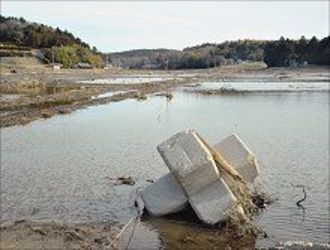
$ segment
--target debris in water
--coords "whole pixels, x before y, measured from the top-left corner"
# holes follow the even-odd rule
[[[303,185],[298,185],[295,187],[301,187],[303,192],[303,196],[304,194],[303,198],[297,201],[296,204],[298,207],[303,207],[303,205],[301,205],[302,202],[306,200],[307,196],[306,189],[305,191],[305,186]]]
[[[128,185],[132,186],[135,185],[135,181],[134,181],[133,177],[129,176],[127,177],[123,176],[123,177],[114,178],[110,177],[105,177],[110,180],[111,180],[113,185]]]
[[[233,225],[244,229],[241,234],[256,232],[256,228],[251,222],[252,217],[259,208],[264,208],[267,201],[265,193],[252,193],[248,188],[247,183],[253,183],[259,172],[257,161],[252,153],[237,135],[232,135],[213,147],[212,147],[199,135],[194,131],[185,131],[177,134],[160,144],[157,148],[168,168],[170,172],[142,190],[141,195],[146,209],[152,216],[161,216],[182,211],[190,205],[201,222],[211,225],[216,225],[221,222],[226,221]]]
[[[167,98],[167,100],[171,100],[173,98],[173,94],[169,92],[163,92],[161,93],[157,93],[156,96],[162,96]]]

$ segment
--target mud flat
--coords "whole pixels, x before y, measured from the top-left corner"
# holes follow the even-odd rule
[[[325,66],[308,66],[292,68],[283,68],[279,67],[271,68],[251,67],[248,63],[247,65],[242,64],[244,65],[222,67],[210,70],[212,78],[216,79],[219,81],[252,81],[259,82],[276,81],[303,82],[324,81],[329,82],[330,76],[329,67]]]
[[[300,82],[296,81],[292,82],[281,81],[281,82],[276,81],[272,82],[246,82],[248,81],[240,82],[220,82],[216,81],[214,82],[208,82],[200,83],[197,85],[191,85],[189,84],[183,87],[184,91],[202,94],[207,95],[215,95],[238,94],[251,94],[284,93],[323,92],[330,92],[330,86],[328,82]]]
[[[52,222],[40,222],[26,221],[22,220],[6,225],[0,226],[0,233],[1,237],[0,246],[1,249],[98,249],[124,249],[128,246],[132,247],[127,249],[142,249],[137,242],[129,242],[133,225],[124,232],[121,238],[116,238],[121,231],[121,228],[104,223],[97,223],[79,224]],[[148,246],[148,249],[198,249],[203,245],[203,249],[213,249],[215,245],[220,249],[253,249],[257,238],[255,235],[239,235],[230,229],[218,229],[206,228],[196,223],[185,221],[178,221],[171,218],[150,219],[150,224],[157,229],[161,240],[155,240],[150,244],[140,244],[144,247]],[[136,228],[135,237],[140,233],[138,228]]]

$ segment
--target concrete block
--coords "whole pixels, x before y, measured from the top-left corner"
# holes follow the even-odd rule
[[[210,224],[214,224],[224,219],[225,212],[235,203],[236,199],[225,182],[220,176],[211,155],[193,131],[177,133],[157,147],[157,148],[171,172],[162,177],[155,182],[144,189],[141,193],[142,198],[149,213],[154,216],[160,216],[180,211],[184,209],[188,201],[201,221]],[[258,175],[258,166],[251,152],[237,135],[231,135],[213,147],[222,154],[227,161],[231,163],[247,182],[252,182]]]
[[[167,214],[172,213],[178,212],[183,210],[187,203],[187,198],[182,188],[172,173],[168,173],[151,184],[141,191],[141,196],[144,203],[145,207],[150,214],[154,216],[162,216]]]
[[[225,213],[231,208],[235,205],[236,199],[223,179],[214,182],[203,189],[189,197],[189,202],[191,206],[194,210],[199,219],[205,223],[213,225],[225,219]]]
[[[215,150],[217,150],[236,170],[248,183],[252,183],[259,174],[259,168],[256,160],[253,154],[241,139],[235,134],[233,134],[214,146]]]
[[[194,131],[185,131],[177,134],[160,144],[157,148],[167,166],[174,175],[183,188],[188,197],[190,196],[209,185],[209,184],[219,180],[219,173],[212,156],[205,146],[200,140]]]

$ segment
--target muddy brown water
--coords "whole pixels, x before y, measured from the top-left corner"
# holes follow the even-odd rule
[[[205,96],[177,91],[170,102],[162,97],[152,97],[145,101],[128,100],[80,110],[68,115],[58,116],[45,120],[38,120],[27,125],[1,129],[1,196],[2,222],[24,219],[45,221],[54,220],[65,222],[100,222],[124,224],[137,213],[133,205],[136,195],[136,188],[148,185],[147,179],[156,179],[168,171],[156,149],[158,144],[175,133],[185,129],[194,128],[210,142],[215,143],[232,133],[237,133],[255,153],[259,161],[261,174],[260,182],[263,189],[276,195],[279,199],[256,218],[256,223],[269,234],[267,239],[260,238],[257,242],[257,246],[270,246],[279,241],[294,240],[304,240],[316,242],[325,242],[329,240],[330,231],[329,206],[329,93],[307,93],[257,94],[221,96]],[[155,222],[146,221],[138,224],[129,248],[157,249],[162,247],[163,243],[159,236],[160,223],[168,231],[176,231],[178,227],[160,219]],[[132,186],[121,185],[113,186],[107,177],[118,177],[131,175],[136,181],[136,185]],[[295,186],[300,184],[306,185],[307,199],[303,202],[304,210],[296,206],[296,201],[303,197],[302,190]],[[130,236],[129,232],[122,237],[126,240]],[[205,237],[211,237],[208,230]],[[198,233],[203,235],[203,230]]]

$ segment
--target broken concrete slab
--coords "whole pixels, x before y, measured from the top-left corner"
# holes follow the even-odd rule
[[[225,212],[236,205],[236,198],[222,178],[220,180],[212,183],[203,189],[189,197],[189,202],[191,206],[194,210],[199,219],[205,223],[213,225],[225,219]]]
[[[178,133],[167,140],[160,144],[157,148],[167,166],[174,175],[183,188],[188,197],[191,195],[206,187],[211,183],[219,180],[219,173],[212,156],[205,146],[198,137],[194,131],[185,131]]]
[[[225,182],[219,175],[218,171],[206,171],[214,174],[210,177],[203,173],[206,169],[202,163],[197,168],[196,166],[190,167],[193,162],[201,163],[194,154],[192,155],[196,158],[190,157],[191,153],[201,150],[203,155],[203,144],[201,145],[198,137],[196,138],[194,133],[190,131],[188,132],[182,132],[174,136],[179,136],[174,140],[172,137],[158,146],[158,149],[166,163],[173,172],[171,172],[162,177],[142,191],[142,198],[148,211],[155,216],[161,216],[167,214],[182,211],[189,201],[199,218],[206,223],[210,224],[214,224],[224,219],[224,211],[234,205],[237,200]],[[254,172],[253,176],[247,175],[245,171],[238,172],[251,183],[257,174],[258,176],[258,167],[254,158],[253,164],[246,164],[253,155],[240,138],[236,134],[226,138],[214,147],[219,151],[225,159],[239,169],[247,169],[251,168]],[[187,149],[185,145],[191,145],[191,142],[198,143]],[[179,138],[178,137],[186,137],[188,133],[191,140]],[[184,188],[194,191],[185,192]],[[183,176],[177,178],[178,172]],[[202,149],[195,149],[200,146]],[[189,169],[193,169],[189,174]],[[182,184],[182,178],[184,186]]]
[[[221,154],[236,170],[244,179],[247,183],[252,183],[259,174],[259,169],[258,164],[255,157],[251,151],[239,137],[237,134],[233,134],[223,140],[219,143],[214,146],[215,150]]]
[[[186,196],[182,188],[172,173],[168,173],[162,177],[158,179],[158,180],[141,191],[141,196],[145,206],[147,210],[151,215],[156,216],[162,216],[167,214],[172,213],[178,212],[183,210],[187,203],[188,198]]]
[[[236,199],[223,179],[220,177],[218,169],[210,152],[205,145],[194,131],[185,131],[177,134],[168,139],[157,147],[166,164],[182,187],[187,197],[190,204],[201,221],[208,224],[215,224],[224,219],[225,214],[227,210],[234,206]]]

